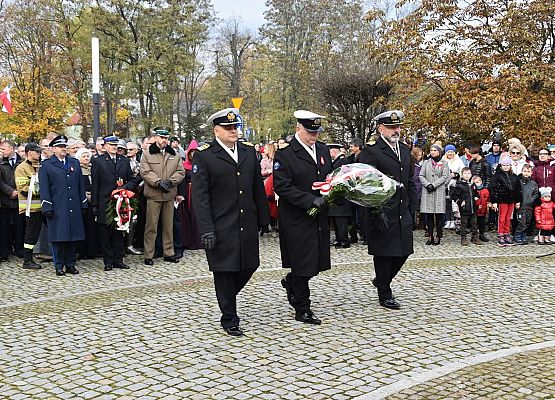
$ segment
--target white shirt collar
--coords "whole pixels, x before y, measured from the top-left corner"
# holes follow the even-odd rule
[[[396,145],[391,145],[391,144],[387,139],[382,136],[384,135],[380,135],[385,143],[393,150],[393,152],[397,154],[397,156],[399,159],[400,161],[400,152],[398,140],[395,144]]]
[[[316,153],[316,149],[314,144],[312,147],[308,146],[302,141],[297,133],[295,133],[295,137],[300,144],[304,147],[307,152],[313,159],[316,164],[317,162]]]
[[[220,139],[216,137],[215,139],[237,164],[238,160],[238,148],[237,143],[234,144],[234,148],[233,151],[223,143]]]

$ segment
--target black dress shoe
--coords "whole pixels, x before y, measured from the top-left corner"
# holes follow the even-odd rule
[[[401,306],[395,299],[391,298],[391,299],[380,300],[379,303],[382,306],[389,309],[393,309],[397,310],[401,308]]]
[[[378,287],[377,284],[376,279],[375,277],[372,281],[372,285],[377,288]]]
[[[64,273],[63,269],[59,270],[56,270],[56,275],[59,276],[65,276],[65,271]]]
[[[123,263],[114,263],[113,266],[113,268],[124,269],[128,269],[131,268],[127,265]]]
[[[152,266],[153,264],[153,260],[151,259],[146,259],[145,257],[144,262],[144,264],[147,265]]]
[[[338,242],[334,240],[335,241],[331,241],[330,244],[330,246],[336,246],[340,243]]]
[[[240,337],[238,336],[243,336],[244,334],[242,330],[239,326],[233,326],[235,327],[224,328],[225,331],[228,335],[233,336]]]
[[[178,256],[174,255],[173,256],[165,257],[163,259],[165,262],[178,263],[180,259]]]
[[[295,317],[296,320],[305,323],[309,324],[320,325],[321,324],[321,320],[316,317],[312,312],[306,312],[304,313],[297,313]]]
[[[363,245],[367,245],[368,244],[366,239],[365,239],[361,241],[362,246]]]
[[[112,265],[105,265],[104,267],[104,271],[111,271],[112,269]]]
[[[79,271],[73,266],[66,266],[66,273],[68,273],[74,275],[79,274]]]

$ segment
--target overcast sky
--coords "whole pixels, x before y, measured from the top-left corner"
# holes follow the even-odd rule
[[[242,0],[238,1],[224,0],[212,0],[216,12],[218,17],[224,19],[233,15],[240,16],[245,26],[250,28],[251,30],[256,31],[263,24],[264,20],[263,14],[265,9],[265,0]]]

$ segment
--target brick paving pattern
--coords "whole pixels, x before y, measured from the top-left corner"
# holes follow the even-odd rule
[[[537,259],[533,256],[555,250],[555,246],[527,246],[500,248],[494,244],[462,248],[451,233],[440,247],[423,246],[424,237],[419,233],[415,239],[416,252],[394,283],[394,293],[404,308],[396,312],[379,307],[371,280],[374,275],[371,260],[363,246],[331,251],[334,267],[311,281],[313,310],[323,321],[322,326],[309,326],[295,321],[279,281],[285,272],[280,269],[278,240],[268,235],[261,239],[262,266],[239,297],[239,313],[246,336],[242,338],[227,337],[219,326],[219,312],[203,251],[187,252],[181,263],[175,265],[156,260],[154,267],[143,266],[141,257],[127,257],[132,270],[102,271],[101,259],[78,262],[79,276],[55,277],[52,266],[39,271],[22,271],[15,260],[0,264],[0,399],[181,399],[351,399],[402,379],[465,358],[502,349],[555,340],[555,256]]]

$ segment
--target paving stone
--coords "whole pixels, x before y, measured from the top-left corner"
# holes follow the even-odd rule
[[[279,282],[286,271],[280,269],[278,239],[266,236],[261,239],[261,267],[239,296],[238,308],[246,334],[245,338],[230,338],[219,328],[219,311],[203,251],[187,251],[182,262],[171,266],[156,259],[154,268],[142,265],[142,257],[127,257],[132,269],[111,274],[103,272],[100,260],[79,260],[80,275],[58,279],[49,268],[22,275],[17,260],[0,264],[0,398],[113,398],[262,399],[349,399],[428,370],[478,355],[508,348],[555,340],[555,269],[555,257],[534,258],[548,250],[541,246],[501,248],[491,243],[479,248],[461,248],[452,232],[447,232],[441,246],[429,249],[421,232],[415,233],[415,253],[394,281],[393,289],[403,308],[396,312],[379,307],[371,280],[374,275],[372,263],[363,246],[356,245],[347,250],[331,249],[333,268],[311,280],[313,310],[323,321],[322,326],[307,326],[296,321]],[[540,352],[536,361],[524,359],[485,370],[475,376],[471,370],[434,385],[418,387],[397,394],[401,398],[553,398],[553,371],[543,368],[555,355]],[[506,383],[501,393],[495,382]],[[68,336],[82,339],[68,342]],[[506,374],[513,369],[521,375]]]

